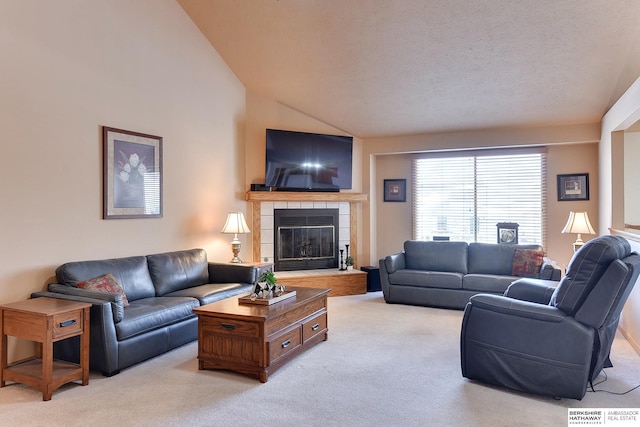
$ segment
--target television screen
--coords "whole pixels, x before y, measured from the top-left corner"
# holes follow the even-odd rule
[[[352,154],[353,138],[349,136],[342,136],[267,129],[266,134],[266,186],[287,189],[305,189],[333,191],[340,189],[352,189]]]

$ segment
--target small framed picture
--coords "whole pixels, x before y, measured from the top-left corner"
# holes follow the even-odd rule
[[[133,218],[162,218],[162,137],[155,136],[107,127],[103,127],[103,219]]]
[[[497,229],[497,243],[502,244],[518,244],[518,230],[519,224],[515,223],[496,223]]]
[[[406,179],[384,179],[384,202],[406,202]]]
[[[585,200],[589,200],[589,173],[581,173],[579,174],[567,174],[557,175],[558,201]]]

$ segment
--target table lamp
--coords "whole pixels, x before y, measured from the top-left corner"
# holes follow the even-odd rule
[[[587,212],[575,212],[571,211],[567,223],[561,233],[577,233],[577,238],[573,245],[574,252],[581,248],[584,244],[581,238],[581,233],[590,234],[595,234],[595,232],[589,221]]]
[[[242,262],[238,255],[241,247],[241,243],[238,239],[238,234],[250,233],[250,230],[245,220],[243,212],[229,212],[226,222],[221,232],[227,234],[234,234],[234,238],[231,242],[233,254],[232,263],[240,263]]]

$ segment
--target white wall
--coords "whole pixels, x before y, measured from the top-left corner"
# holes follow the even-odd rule
[[[633,84],[603,117],[599,155],[600,181],[600,224],[601,234],[607,234],[610,230],[614,233],[618,230],[624,230],[625,194],[625,130],[640,119],[640,78]],[[640,353],[640,288],[637,283],[626,304],[621,316],[620,328],[625,336],[635,349]],[[640,241],[631,241],[632,249],[640,252]]]
[[[624,136],[624,222],[631,225],[640,226],[640,199],[638,196],[638,190],[637,185],[640,181],[640,168],[637,167],[637,162],[640,157],[640,132],[627,132]]]
[[[245,89],[174,0],[55,0],[0,0],[0,127],[1,131],[0,180],[0,304],[29,298],[30,293],[45,289],[57,266],[66,261],[147,254],[196,247],[205,247],[211,260],[226,261],[231,258],[230,239],[220,233],[228,210],[244,210],[244,141]],[[159,219],[102,220],[102,174],[101,127],[105,125],[164,137],[164,217]],[[10,358],[29,350],[29,346],[11,345]]]

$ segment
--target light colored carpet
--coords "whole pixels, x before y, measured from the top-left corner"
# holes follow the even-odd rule
[[[640,389],[622,396],[601,392],[588,392],[582,401],[567,399],[558,400],[513,392],[472,382],[460,376],[459,337],[462,311],[385,304],[380,292],[356,296],[329,298],[329,339],[299,356],[272,375],[266,384],[236,373],[221,371],[197,371],[197,344],[193,343],[128,369],[110,379],[93,373],[88,387],[70,383],[55,392],[51,401],[43,403],[40,392],[19,384],[10,384],[0,390],[0,425],[85,426],[437,426],[567,426],[567,408],[640,408]],[[640,358],[622,337],[615,340],[612,358],[615,367],[607,370],[609,379],[596,388],[617,392],[625,391],[640,383]]]

